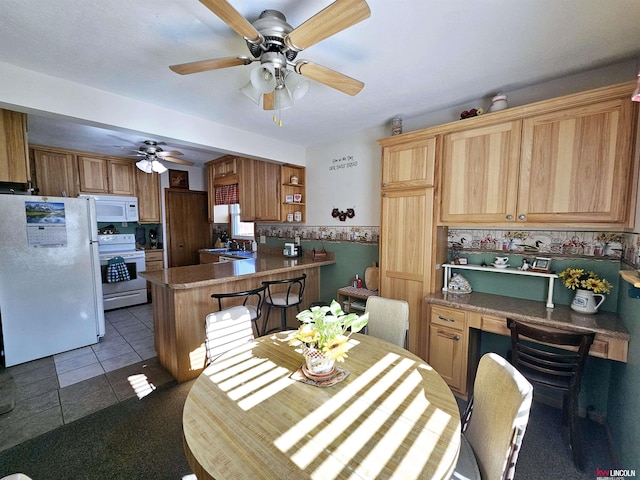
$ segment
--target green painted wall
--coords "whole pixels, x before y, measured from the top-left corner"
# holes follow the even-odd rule
[[[608,388],[609,395],[608,404],[608,422],[615,449],[619,456],[619,468],[640,470],[640,423],[639,419],[640,405],[640,345],[637,341],[640,337],[640,299],[629,297],[629,289],[630,285],[623,282],[624,286],[619,289],[618,302],[618,311],[631,335],[631,340],[629,344],[629,354],[627,363],[613,362],[610,381],[608,385],[602,383],[601,388]],[[638,293],[632,291],[634,296]]]
[[[320,250],[324,247],[327,251],[335,254],[336,264],[321,267],[321,300],[327,304],[337,297],[337,289],[349,285],[356,274],[364,281],[365,269],[379,260],[379,244],[372,244],[353,242],[322,242],[318,240],[301,240],[303,251]],[[290,239],[281,239],[267,238],[267,246],[284,246],[285,241],[290,243]]]

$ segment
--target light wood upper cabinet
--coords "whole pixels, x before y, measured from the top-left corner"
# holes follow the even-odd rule
[[[280,221],[280,164],[238,157],[237,164],[239,191],[240,217],[242,221],[252,222],[259,221]]]
[[[382,187],[388,189],[392,188],[425,187],[434,185],[434,169],[436,154],[436,137],[416,140],[396,145],[385,147],[383,151],[382,174]]]
[[[104,193],[116,195],[132,196],[136,194],[135,185],[135,165],[133,161],[122,159],[86,156],[78,156],[80,191],[88,193]]]
[[[161,219],[159,173],[153,172],[148,174],[136,168],[135,170],[136,180],[136,189],[138,193],[139,217],[139,223],[161,223]]]
[[[633,86],[621,85],[604,88],[503,111],[470,121],[466,130],[462,122],[438,128],[444,141],[441,162],[441,200],[438,223],[445,225],[487,225],[508,227],[518,223],[525,227],[572,225],[594,228],[622,228],[630,225],[637,186],[637,152],[634,157],[638,106],[628,99]],[[500,123],[495,119],[508,119]]]
[[[629,202],[630,178],[632,172],[633,104],[627,96],[619,99],[601,102],[587,106],[534,116],[523,121],[521,168],[517,209],[518,218],[525,217],[527,222],[546,223],[624,223]]]
[[[515,221],[519,165],[521,122],[516,120],[445,134],[443,138],[440,221],[449,224],[486,223],[502,223]]]
[[[27,115],[23,113],[15,112],[7,110],[0,110],[0,181],[18,183],[28,183],[31,179],[30,166],[29,166],[27,146]]]
[[[35,181],[35,186],[38,190],[38,195],[45,196],[66,196],[73,197],[77,196],[78,192],[77,169],[74,155],[67,152],[61,152],[37,149],[31,151],[33,162],[33,174]]]

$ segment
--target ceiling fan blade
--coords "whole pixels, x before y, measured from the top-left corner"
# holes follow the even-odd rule
[[[363,0],[336,0],[336,1],[309,19],[289,33],[285,38],[285,42],[290,49],[300,51],[313,45],[369,17],[371,13],[367,3]]]
[[[306,77],[340,91],[349,95],[354,96],[360,92],[364,86],[364,83],[360,81],[325,67],[304,60],[296,63],[295,68],[296,72]]]
[[[263,43],[264,39],[257,29],[236,10],[225,0],[200,0],[200,2],[208,8],[228,25],[237,33],[248,41],[255,44],[259,44]]]
[[[170,157],[162,157],[161,160],[176,163],[184,165],[193,166],[194,164],[193,162],[181,159]]]
[[[160,151],[162,152],[157,152],[154,154],[160,157],[175,156],[179,156],[183,155],[183,153],[178,151]]]
[[[253,62],[253,60],[244,56],[239,56],[237,57],[225,57],[174,65],[170,66],[169,68],[176,73],[183,75],[231,67],[242,65],[247,65]]]

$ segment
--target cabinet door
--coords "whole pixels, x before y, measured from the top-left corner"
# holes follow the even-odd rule
[[[515,221],[520,147],[521,121],[512,121],[446,134],[443,138],[443,148],[440,221],[445,224],[502,223]]]
[[[27,151],[26,114],[7,110],[0,110],[0,181],[19,183],[28,183],[31,179]]]
[[[420,325],[421,301],[430,289],[432,248],[433,202],[433,188],[383,191],[381,207],[380,272],[380,296],[405,300],[409,303],[410,324],[409,329],[409,350],[425,359],[420,342]]]
[[[254,191],[255,219],[258,221],[280,221],[280,165],[270,162],[254,161],[254,181],[255,179]]]
[[[35,185],[38,189],[38,194],[44,196],[66,196],[73,197],[77,196],[78,190],[76,179],[76,172],[74,155],[67,153],[59,153],[35,149],[33,153]]]
[[[80,189],[81,192],[92,193],[109,193],[108,188],[108,174],[107,163],[104,159],[99,157],[79,156],[78,159],[78,165]]]
[[[240,214],[241,221],[251,222],[256,220],[256,214],[253,189],[255,188],[254,171],[253,165],[255,160],[239,157],[238,159],[238,175]]]
[[[518,216],[525,216],[527,222],[550,223],[621,223],[625,221],[632,174],[632,144],[635,121],[633,103],[624,98],[532,117],[523,121],[523,134]]]
[[[136,189],[138,193],[139,209],[139,223],[161,223],[159,188],[159,175],[155,172],[148,174],[140,170],[136,169]]]
[[[132,161],[115,159],[110,159],[107,164],[108,168],[109,193],[116,195],[132,196],[136,196],[135,181],[135,165]]]
[[[464,369],[465,364],[464,360],[467,352],[467,338],[465,333],[452,329],[436,325],[430,325],[429,330],[428,362],[438,373],[452,389],[464,394],[466,389],[465,386],[466,381]]]
[[[426,187],[434,185],[434,170],[436,151],[436,137],[423,140],[418,140],[384,148],[382,162],[382,187],[386,189],[414,187]]]

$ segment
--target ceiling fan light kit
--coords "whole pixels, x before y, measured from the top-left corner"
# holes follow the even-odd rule
[[[136,167],[140,170],[146,173],[156,172],[160,174],[166,172],[167,168],[162,164],[160,160],[187,165],[194,165],[194,163],[189,161],[176,158],[173,157],[183,155],[180,151],[165,151],[160,147],[158,142],[151,140],[144,140],[144,145],[134,151],[136,152],[135,156],[144,157],[140,161],[136,162]]]
[[[369,17],[371,13],[365,0],[337,0],[296,28],[288,24],[284,15],[276,10],[264,10],[253,24],[246,19],[225,0],[199,0],[238,34],[243,37],[253,58],[242,56],[205,60],[170,66],[171,70],[182,75],[260,62],[260,66],[251,70],[249,83],[239,90],[259,106],[261,97],[264,110],[274,110],[274,122],[282,126],[281,111],[292,107],[294,102],[304,97],[311,86],[308,78],[352,96],[362,91],[364,83],[325,67],[303,60],[294,61],[299,52]]]

